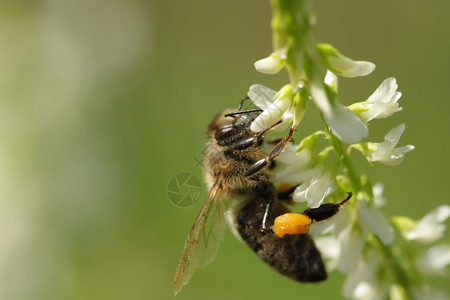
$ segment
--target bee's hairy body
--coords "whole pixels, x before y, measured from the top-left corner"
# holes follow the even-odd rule
[[[260,147],[258,142],[245,149],[239,150],[233,149],[238,142],[256,135],[249,128],[251,122],[258,114],[242,115],[233,120],[233,118],[224,116],[228,111],[218,115],[208,128],[211,136],[207,144],[203,162],[205,177],[209,188],[217,181],[221,183],[222,191],[226,196],[230,197],[249,194],[256,190],[265,190],[272,186],[270,179],[270,171],[266,168],[250,176],[246,176],[247,170],[257,161],[267,156]],[[233,121],[240,121],[235,123]]]
[[[225,196],[237,199],[237,203],[228,210],[228,219],[233,231],[241,239],[264,261],[280,273],[300,282],[312,282],[325,280],[327,276],[320,254],[310,236],[306,234],[287,235],[282,238],[277,237],[273,232],[261,229],[265,217],[267,205],[272,205],[272,210],[265,221],[268,228],[272,226],[275,218],[290,211],[278,199],[276,190],[270,179],[270,171],[267,166],[249,176],[245,174],[254,164],[267,156],[260,147],[262,140],[254,143],[249,148],[235,150],[237,144],[256,135],[249,128],[251,123],[260,113],[253,113],[237,116],[233,118],[223,116],[228,112],[224,112],[216,117],[209,127],[210,137],[204,157],[204,170],[207,183],[212,186],[215,182],[219,183]]]

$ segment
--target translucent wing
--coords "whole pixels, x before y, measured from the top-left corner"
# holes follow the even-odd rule
[[[191,229],[185,242],[181,257],[178,264],[174,280],[174,295],[176,295],[189,280],[195,270],[196,267],[203,267],[210,263],[216,256],[220,243],[223,239],[223,234],[225,226],[224,214],[225,210],[222,199],[218,196],[221,191],[220,183],[216,182],[211,188]]]

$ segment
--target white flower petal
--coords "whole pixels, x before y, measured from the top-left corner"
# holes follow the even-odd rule
[[[355,114],[351,110],[344,106],[339,104],[336,108],[330,115],[324,115],[325,119],[327,123],[330,127],[333,133],[343,142],[351,144],[360,142],[363,138],[367,137],[368,133],[368,128],[360,118]]]
[[[263,85],[259,84],[254,84],[252,85],[251,85],[247,94],[254,104],[263,110],[270,106],[274,101],[275,96],[277,92]]]
[[[372,94],[367,100],[367,102],[374,103],[380,102],[385,103],[390,103],[391,101],[392,95],[395,94],[398,87],[397,82],[396,84],[396,79],[392,77],[385,79],[382,83]],[[398,99],[399,97],[393,101],[395,103]]]
[[[364,61],[355,61],[348,58],[344,56],[338,57],[330,57],[328,61],[334,72],[339,75],[344,77],[351,78],[362,76],[366,76],[374,71],[376,67],[372,62]]]
[[[310,149],[306,148],[297,152],[297,147],[292,144],[288,144],[286,148],[277,159],[277,167],[273,172],[271,180],[275,182],[279,182],[296,185],[303,182],[308,181],[314,176],[318,176],[323,172],[322,168],[308,168],[309,163],[310,165],[312,155]],[[264,142],[261,147],[265,153],[270,153],[273,149],[275,145],[272,143]]]
[[[341,104],[337,100],[334,106],[331,105],[325,92],[325,91],[315,84],[311,84],[311,92],[314,101],[323,114],[326,122],[330,127],[331,131],[342,141],[350,144],[359,142],[368,135],[368,128],[358,116],[349,109]]]
[[[398,86],[395,78],[391,77],[384,80],[382,84],[372,93],[366,101],[362,102],[356,103],[349,107],[357,113],[358,113],[363,121],[368,122],[374,119],[378,119],[385,118],[390,116],[396,112],[401,111],[402,109],[397,102],[401,96],[401,92],[397,91]]]
[[[369,74],[375,70],[375,64],[365,61],[355,61],[343,55],[336,49],[332,45],[328,44],[317,44],[316,46],[318,53],[322,59],[322,63],[330,70],[334,73],[338,75],[351,78],[351,77],[364,76]]]
[[[416,148],[412,145],[406,145],[404,146],[395,148],[392,150],[391,157],[395,159],[400,158],[400,157],[403,158],[404,154],[411,151],[415,149]]]
[[[290,184],[297,184],[301,182],[309,181],[312,177],[317,176],[322,172],[322,168],[317,168],[300,170],[296,168],[290,168],[288,167],[284,169],[276,172],[272,175],[272,180],[275,182],[280,182]]]
[[[259,72],[263,73],[264,74],[275,74],[279,72],[282,68],[284,64],[282,60],[276,55],[273,54],[265,58],[259,60],[254,63],[255,69]]]
[[[324,79],[324,83],[331,87],[336,93],[338,90],[338,79],[337,75],[332,72],[329,70],[328,69],[326,75]]]
[[[385,141],[393,144],[391,145],[394,146],[398,143],[398,142],[405,129],[405,124],[399,124],[399,125],[390,130],[385,136]]]
[[[330,271],[337,267],[336,266],[340,257],[340,249],[338,240],[335,237],[331,236],[319,236],[314,239],[316,246],[317,246],[326,262],[327,270]]]
[[[293,194],[293,199],[294,201],[299,203],[301,202],[305,202],[307,201],[306,196],[306,190],[309,186],[310,185],[310,181],[306,181],[296,188]]]
[[[307,201],[309,207],[314,208],[319,206],[323,202],[324,198],[334,191],[336,189],[334,179],[328,171],[317,177],[313,177],[310,181],[302,183],[294,192],[293,196],[293,200],[297,202],[302,202]]]
[[[278,99],[274,102],[261,113],[251,124],[250,129],[254,132],[259,132],[264,130],[268,128],[277,122],[282,119],[283,115],[289,107],[291,102],[290,98],[285,98],[281,99]]]
[[[405,128],[405,124],[400,124],[391,130],[385,137],[385,141],[379,144],[376,148],[371,157],[371,161],[378,161],[384,164],[394,166],[392,165],[397,165],[403,161],[404,154],[414,149],[414,146],[410,145],[405,146],[394,149],[400,138]]]
[[[381,207],[385,205],[386,204],[386,200],[383,196],[383,191],[384,187],[383,183],[379,182],[375,184],[374,183],[372,190],[373,188],[373,201],[375,206],[377,207]]]
[[[372,279],[375,275],[375,267],[378,261],[373,253],[374,252],[370,252],[367,260],[357,260],[357,267],[348,275],[343,287],[342,291],[344,296],[349,298],[366,299],[365,297],[372,295],[373,291],[376,287],[372,286]]]
[[[450,245],[436,245],[426,251],[420,259],[416,262],[421,271],[428,274],[433,274],[444,275],[447,267],[450,263]]]
[[[338,234],[338,239],[340,247],[340,256],[339,261],[337,265],[337,269],[341,272],[347,274],[352,274],[357,267],[361,254],[362,249],[365,242],[361,233],[351,225],[346,227],[346,228]]]
[[[448,300],[450,299],[445,291],[436,290],[431,288],[427,285],[424,286],[426,287],[421,287],[421,289],[413,289],[413,294],[415,298],[413,299],[426,300]]]
[[[393,241],[394,237],[394,232],[392,227],[388,220],[381,211],[374,206],[368,206],[367,202],[363,200],[357,201],[357,208],[358,212],[359,222],[363,228],[366,234],[371,231],[377,235],[385,245],[389,244]]]
[[[450,215],[450,205],[443,205],[438,207],[426,215],[420,220],[419,220],[414,228],[406,230],[405,236],[411,240],[418,240],[425,243],[430,243],[435,241],[442,237],[446,227],[443,223]]]

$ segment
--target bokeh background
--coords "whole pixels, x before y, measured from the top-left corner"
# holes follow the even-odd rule
[[[167,186],[172,177],[186,171],[201,179],[202,169],[195,163],[201,156],[207,126],[213,116],[225,108],[234,107],[252,83],[261,83],[278,90],[288,79],[285,72],[272,76],[257,74],[252,63],[271,52],[270,6],[268,1],[227,1],[51,0],[33,1],[0,1],[0,299],[172,299],[172,279],[185,238],[202,202],[187,208],[178,208],[168,200]],[[342,1],[317,1],[316,41],[331,43],[349,57],[376,62],[377,70],[368,77],[340,81],[341,101],[347,104],[366,99],[385,77],[395,76],[403,93],[401,101],[404,111],[388,119],[371,121],[370,140],[380,141],[389,129],[402,122],[408,125],[399,145],[414,144],[416,148],[399,167],[370,166],[357,157],[358,170],[367,173],[373,181],[384,181],[388,203],[384,210],[388,215],[407,215],[418,219],[439,204],[448,203],[449,131],[450,96],[448,79],[450,44],[449,1],[390,0],[371,1],[346,0]],[[216,260],[205,269],[199,269],[177,299],[267,299],[271,298],[340,299],[343,276],[332,271],[329,281],[319,285],[300,285],[275,273],[227,231]],[[317,129],[320,124],[312,110],[295,135],[299,138]],[[448,290],[445,278],[432,278],[431,283]]]

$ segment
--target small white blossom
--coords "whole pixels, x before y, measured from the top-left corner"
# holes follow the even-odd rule
[[[377,144],[373,143],[369,143],[369,149],[372,153],[370,160],[373,161],[377,161],[387,165],[393,166],[401,163],[406,153],[413,150],[415,148],[413,145],[409,145],[397,148],[394,148],[397,144],[405,128],[405,124],[400,124],[392,129],[386,134],[384,142]]]
[[[338,91],[338,78],[336,74],[335,74],[329,70],[328,69],[324,79],[324,83],[330,87],[336,92]]]
[[[317,177],[315,176],[310,180],[303,183],[294,191],[293,198],[294,202],[307,202],[309,207],[315,208],[319,206],[323,202],[324,198],[330,194],[336,189],[335,184],[334,178],[331,173],[326,172]]]
[[[393,241],[394,237],[394,232],[392,227],[388,220],[381,211],[377,209],[374,205],[368,206],[367,202],[363,199],[359,199],[357,203],[357,207],[359,223],[363,228],[366,236],[370,232],[375,233],[381,240],[385,245],[389,244]]]
[[[340,255],[339,260],[337,265],[337,269],[343,273],[350,274],[356,269],[361,257],[361,254],[365,241],[364,237],[360,231],[351,223],[347,227],[338,234],[338,239],[340,251]]]
[[[313,100],[322,113],[327,123],[334,135],[335,135],[342,141],[350,144],[359,142],[368,135],[368,128],[360,118],[348,108],[343,105],[337,100],[331,103],[324,89],[317,84],[311,82],[311,93],[313,97]]]
[[[373,201],[375,206],[377,207],[381,207],[385,205],[386,204],[386,200],[383,196],[383,191],[384,187],[383,183],[379,182],[375,184],[374,184],[372,188],[373,194]]]
[[[282,123],[273,128],[274,131],[278,131],[286,129],[291,121],[293,120],[294,114],[291,108],[291,96],[287,88],[282,88],[279,93],[263,85],[257,84],[253,84],[249,90],[248,95],[255,105],[264,110],[252,123],[250,129],[254,132],[258,132],[263,131],[282,119]]]
[[[420,220],[417,222],[415,227],[406,230],[405,235],[407,239],[414,240],[418,240],[422,242],[429,243],[433,242],[437,240],[442,237],[446,227],[444,223],[450,215],[450,205],[443,205],[438,207],[426,215]]]
[[[413,294],[415,297],[415,299],[424,300],[448,300],[450,299],[447,295],[446,292],[434,289],[427,285],[426,285],[420,289],[413,289]]]
[[[419,259],[417,262],[417,264],[421,271],[428,274],[432,274],[445,275],[445,269],[450,263],[450,245],[436,245],[427,250]]]
[[[321,63],[335,74],[345,77],[350,78],[361,76],[365,76],[371,73],[375,70],[375,64],[367,61],[355,61],[343,55],[336,49],[332,45],[328,44],[317,44],[316,47],[320,56],[322,60]]]
[[[309,165],[312,159],[312,152],[307,148],[298,151],[296,146],[289,144],[277,159],[277,167],[273,173],[272,177],[272,181],[290,184],[297,184],[309,180],[314,176],[318,176],[322,172],[323,168],[320,167],[310,168]],[[274,145],[264,142],[261,148],[267,153],[273,150]]]
[[[340,259],[340,247],[339,249],[340,244],[337,238],[333,236],[319,236],[314,239],[316,245],[319,249],[323,257],[325,258],[327,270],[330,271],[336,268],[337,264]]]
[[[343,287],[343,295],[349,298],[362,299],[383,299],[385,294],[387,293],[387,289],[385,286],[384,288],[380,287],[376,277],[376,268],[379,263],[379,258],[377,254],[372,250],[367,255],[367,259],[363,259],[359,260],[356,269],[354,270],[348,275]]]
[[[383,82],[366,101],[353,104],[349,108],[360,116],[363,121],[368,122],[374,119],[378,119],[385,118],[390,116],[396,112],[401,111],[402,109],[397,102],[401,96],[401,92],[397,91],[398,86],[396,82],[396,79],[391,77],[383,81]]]
[[[286,54],[286,50],[282,51],[277,51],[273,53],[267,57],[259,60],[254,63],[254,65],[257,71],[262,73],[265,74],[276,74],[282,69],[285,64]]]

